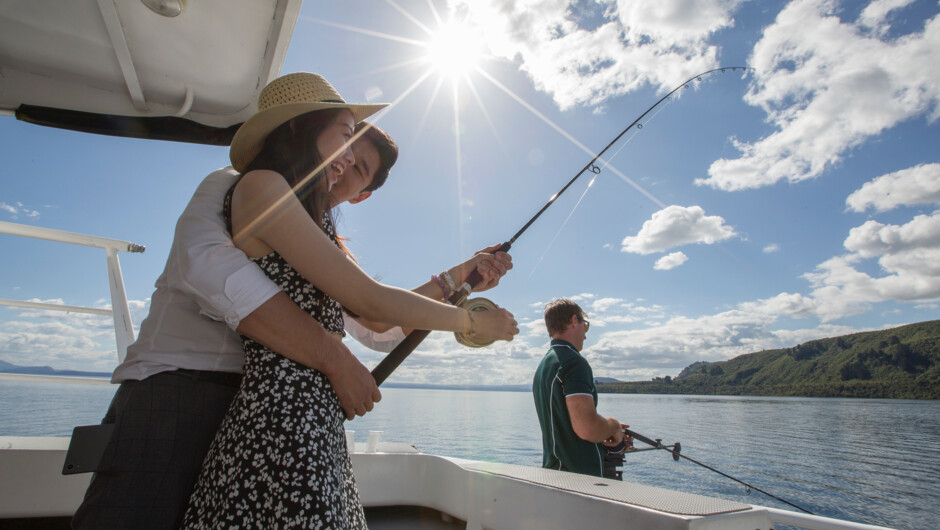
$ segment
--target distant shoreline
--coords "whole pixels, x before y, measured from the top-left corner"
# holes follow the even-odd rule
[[[70,384],[90,384],[105,385],[110,384],[110,373],[83,372],[55,373],[28,373],[19,368],[15,371],[11,370],[0,370],[0,380],[15,380],[31,382],[63,383]],[[469,385],[402,383],[390,382],[383,384],[382,388],[399,388],[441,390],[494,391],[530,392],[532,388],[528,385]]]
[[[0,380],[6,380],[32,382],[61,383],[70,384],[110,385],[110,373],[107,377],[101,376],[85,376],[63,375],[35,374],[22,373],[0,372]]]
[[[111,372],[87,372],[75,370],[61,370],[46,366],[19,366],[0,359],[0,380],[22,380],[40,382],[55,382],[97,384],[110,384]],[[385,382],[381,388],[399,388],[441,390],[487,391],[526,392],[531,392],[531,384],[478,385],[468,384],[424,383],[409,383]],[[599,377],[594,380],[599,384],[606,383],[623,383],[616,379],[603,377]]]
[[[401,388],[418,389],[441,390],[458,390],[481,391],[500,391],[523,392],[531,392],[531,385],[466,385],[444,384],[395,383],[383,383],[382,388]]]

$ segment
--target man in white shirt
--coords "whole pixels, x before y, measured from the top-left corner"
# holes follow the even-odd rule
[[[211,173],[200,185],[179,220],[165,270],[157,281],[148,317],[142,322],[138,340],[128,348],[126,360],[113,372],[112,383],[121,383],[103,423],[116,426],[83,502],[72,521],[73,528],[177,528],[203,460],[240,382],[244,354],[239,334],[249,337],[295,361],[322,372],[330,381],[348,418],[366,414],[382,397],[370,372],[343,344],[296,304],[232,243],[221,214],[222,199],[239,175],[231,166]],[[352,146],[356,165],[346,170],[331,192],[331,205],[362,202],[385,181],[397,157],[397,146],[385,132],[364,122],[355,129],[360,136]],[[460,281],[475,268],[485,279],[477,291],[490,289],[512,265],[507,254],[492,255],[492,246],[445,273]],[[405,336],[398,327],[378,337],[360,326],[351,333],[368,345],[390,350]],[[447,298],[447,287],[435,278],[413,290],[428,297]]]

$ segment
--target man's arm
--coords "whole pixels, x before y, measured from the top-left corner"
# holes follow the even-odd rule
[[[375,402],[380,401],[381,394],[370,372],[339,339],[326,331],[319,323],[295,304],[286,293],[280,292],[259,307],[240,322],[236,331],[259,342],[290,359],[323,372],[329,379],[336,392],[348,420],[357,415],[361,416],[372,410]]]
[[[173,244],[180,256],[177,267],[167,270],[168,281],[178,290],[193,298],[199,306],[201,314],[226,323],[233,329],[255,340],[283,356],[324,373],[330,379],[348,419],[366,413],[381,396],[369,373],[340,341],[328,333],[318,322],[292,302],[289,297],[264,275],[263,271],[234,246],[226,229],[221,212],[224,196],[239,176],[230,168],[213,172],[200,185],[178,221]]]
[[[368,328],[355,319],[344,313],[344,328],[348,336],[354,339],[366,347],[374,351],[387,353],[392,351],[396,347],[404,340],[406,336],[400,327],[396,327],[386,330],[373,330]]]
[[[620,442],[624,436],[620,422],[613,418],[605,418],[596,413],[593,397],[589,395],[579,394],[566,396],[566,403],[573,429],[580,438],[589,442],[598,443],[606,442],[615,444]]]

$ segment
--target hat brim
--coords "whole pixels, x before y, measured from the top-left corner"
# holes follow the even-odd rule
[[[324,102],[300,102],[279,105],[257,113],[243,123],[234,136],[230,148],[230,159],[235,170],[241,174],[260,152],[268,135],[279,126],[296,117],[316,110],[333,109],[349,109],[352,113],[356,124],[386,107],[389,104],[356,104]]]

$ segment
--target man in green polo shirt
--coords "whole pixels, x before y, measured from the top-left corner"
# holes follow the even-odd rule
[[[551,340],[551,348],[541,361],[533,380],[533,393],[543,439],[543,467],[601,477],[604,473],[605,446],[613,447],[626,439],[622,428],[629,427],[612,418],[604,418],[596,412],[597,396],[591,366],[580,353],[589,325],[583,310],[573,301],[561,297],[546,304],[544,319]]]

